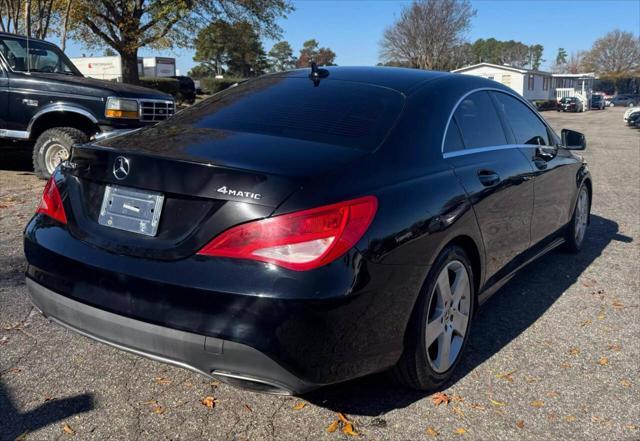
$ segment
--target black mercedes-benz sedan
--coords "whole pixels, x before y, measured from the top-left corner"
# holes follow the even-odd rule
[[[183,111],[157,126],[75,147],[69,160],[58,168],[46,186],[40,206],[26,228],[24,240],[29,294],[37,308],[51,320],[103,343],[212,376],[237,385],[274,393],[302,393],[318,387],[389,369],[399,382],[415,389],[435,389],[446,383],[462,357],[476,308],[525,265],[561,244],[574,253],[581,250],[589,220],[593,184],[585,161],[573,151],[586,148],[583,134],[565,129],[559,137],[529,103],[500,83],[472,76],[407,69],[331,67],[269,75],[237,85]]]

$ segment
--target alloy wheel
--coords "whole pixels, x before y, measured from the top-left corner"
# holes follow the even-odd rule
[[[589,210],[589,203],[587,191],[585,187],[582,187],[579,194],[578,199],[576,206],[575,221],[574,232],[575,230],[575,240],[577,244],[581,244],[583,240],[585,235],[588,222]]]
[[[432,369],[438,373],[446,372],[454,365],[461,351],[467,332],[471,307],[471,292],[469,275],[465,265],[461,261],[453,260],[446,265],[441,271],[431,294],[426,329],[426,336],[427,358]]]
[[[52,174],[57,166],[63,161],[68,159],[69,155],[68,149],[61,144],[55,143],[48,147],[45,153],[45,159],[44,163],[48,174]]]

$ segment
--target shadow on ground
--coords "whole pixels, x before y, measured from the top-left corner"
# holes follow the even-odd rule
[[[44,403],[32,410],[22,413],[18,410],[12,401],[8,391],[0,380],[0,439],[10,441],[15,439],[25,432],[32,432],[48,425],[65,419],[76,414],[83,413],[94,409],[95,405],[93,395],[89,394],[84,394],[62,399],[56,399]]]
[[[0,170],[32,172],[33,168],[32,161],[32,152],[30,147],[17,143],[9,145],[1,145],[0,149],[2,149],[2,158],[0,161]]]
[[[611,241],[632,242],[631,238],[618,233],[618,223],[593,214],[585,246],[579,255],[567,254],[561,251],[555,251],[530,264],[525,272],[520,273],[501,289],[481,307],[474,319],[470,340],[463,359],[447,387],[454,384],[503,348],[535,322],[567,290],[602,252]],[[305,398],[316,405],[355,415],[376,416],[398,408],[403,408],[431,394],[409,390],[393,384],[390,378],[381,373],[345,383],[323,388],[308,394]]]

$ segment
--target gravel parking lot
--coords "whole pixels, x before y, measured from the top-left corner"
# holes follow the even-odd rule
[[[30,171],[29,153],[0,149],[0,440],[116,439],[167,440],[312,440],[349,438],[343,431],[327,432],[340,411],[353,423],[358,438],[377,440],[464,439],[469,440],[640,440],[640,131],[623,126],[621,108],[577,114],[546,112],[542,115],[559,131],[563,126],[585,132],[589,145],[586,154],[594,180],[594,204],[585,250],[578,257],[556,251],[527,267],[486,304],[476,317],[467,356],[453,380],[444,391],[451,402],[436,405],[432,396],[395,387],[383,374],[320,390],[301,398],[264,395],[235,389],[186,371],[118,351],[72,333],[48,321],[33,309],[26,295],[21,233],[37,204],[43,185]]]

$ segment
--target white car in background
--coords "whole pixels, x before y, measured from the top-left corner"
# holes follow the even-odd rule
[[[640,107],[632,107],[625,111],[623,118],[624,122],[627,123],[631,115],[636,112],[640,112]]]

